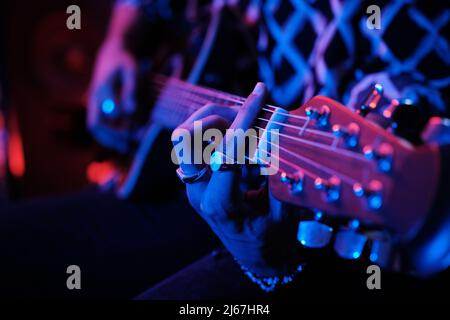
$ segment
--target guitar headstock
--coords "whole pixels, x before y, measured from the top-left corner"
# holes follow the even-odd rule
[[[319,210],[328,216],[355,219],[368,226],[379,226],[391,231],[403,239],[409,237],[419,228],[431,206],[435,192],[439,165],[437,151],[433,146],[415,147],[407,141],[397,137],[333,100],[325,97],[317,96],[301,107],[285,116],[279,130],[279,172],[271,177],[269,184],[271,193],[281,201],[295,205]]]

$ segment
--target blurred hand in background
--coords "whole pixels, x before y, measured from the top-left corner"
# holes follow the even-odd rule
[[[89,87],[88,100],[88,105],[87,126],[98,142],[107,147],[123,152],[127,150],[129,134],[126,130],[113,129],[105,124],[103,120],[109,118],[114,118],[121,114],[134,114],[136,107],[136,101],[135,96],[137,72],[137,61],[131,52],[129,52],[125,45],[125,38],[128,31],[132,28],[138,17],[138,7],[131,4],[123,4],[119,2],[114,8],[110,24],[106,38],[99,50],[97,57],[91,82]]]

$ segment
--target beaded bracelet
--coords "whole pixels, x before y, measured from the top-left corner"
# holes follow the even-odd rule
[[[303,264],[299,265],[294,272],[293,271],[290,275],[269,277],[261,277],[256,275],[244,266],[238,262],[241,269],[248,278],[254,283],[260,286],[261,289],[266,292],[271,292],[275,290],[278,286],[287,284],[293,281],[295,276],[303,270]]]

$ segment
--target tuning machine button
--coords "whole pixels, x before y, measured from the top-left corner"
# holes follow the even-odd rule
[[[376,150],[371,146],[365,146],[363,149],[364,156],[368,159],[372,159],[376,161],[379,170],[383,172],[389,172],[392,170],[393,154],[393,149],[391,145],[386,143],[382,143]]]
[[[298,228],[297,237],[298,241],[304,246],[308,248],[322,248],[327,245],[330,241],[333,233],[333,229],[329,226],[321,222],[322,216],[322,211],[315,211],[315,220],[301,221]]]
[[[289,174],[285,172],[281,172],[280,178],[281,182],[288,185],[292,194],[301,194],[304,188],[304,175],[302,172],[298,171],[293,174]]]
[[[334,244],[334,249],[337,254],[341,257],[345,259],[358,259],[361,255],[364,249],[366,243],[368,239],[366,235],[360,233],[356,230],[359,228],[359,222],[356,220],[352,220],[349,224],[349,226],[338,231],[336,237]]]
[[[332,130],[333,134],[337,137],[343,138],[343,140],[346,146],[350,148],[355,148],[358,144],[360,130],[359,126],[355,123],[350,123],[347,127],[343,127],[337,124],[336,124],[332,126]]]
[[[369,93],[363,103],[356,112],[360,115],[364,117],[370,112],[376,109],[383,95],[383,86],[380,84],[375,84],[373,88]]]
[[[320,128],[325,128],[329,126],[329,119],[331,111],[329,107],[325,105],[324,105],[319,109],[314,107],[308,106],[310,107],[306,107],[305,112],[309,119],[314,120],[316,120],[316,126]]]
[[[395,99],[392,99],[389,105],[383,110],[382,115],[385,119],[392,121],[392,116],[398,108],[400,104],[399,100]]]
[[[388,233],[384,231],[374,231],[366,233],[371,243],[370,255],[369,257],[370,261],[380,266],[385,268],[389,266],[391,262],[392,258],[392,241]]]
[[[383,203],[382,187],[382,183],[378,180],[374,180],[369,183],[368,187],[364,188],[361,183],[355,183],[353,186],[353,191],[356,196],[362,198],[366,199],[366,204],[368,209],[374,211],[378,210],[382,207]]]
[[[340,196],[341,182],[339,178],[335,176],[333,176],[328,180],[320,178],[316,178],[314,182],[315,187],[317,190],[321,190],[324,192],[325,198],[326,201],[331,203],[333,202],[337,202],[340,198]]]

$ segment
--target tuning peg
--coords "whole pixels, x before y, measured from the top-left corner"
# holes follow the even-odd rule
[[[353,191],[356,196],[365,199],[368,210],[379,210],[382,206],[383,202],[382,187],[381,181],[374,180],[369,183],[368,187],[364,188],[361,183],[355,183],[353,186]]]
[[[304,187],[304,175],[302,172],[298,171],[293,174],[287,174],[286,172],[282,172],[280,176],[280,179],[283,183],[288,185],[292,194],[299,194],[303,191]]]
[[[310,106],[305,108],[305,112],[308,117],[312,120],[316,120],[316,126],[321,128],[325,128],[329,126],[329,119],[331,111],[329,107],[325,105],[323,105],[320,109],[313,107]]]
[[[344,228],[337,232],[336,237],[334,244],[334,249],[339,256],[345,259],[358,259],[361,255],[364,249],[365,245],[367,241],[367,237],[363,234],[357,232],[360,223],[356,220],[352,220],[348,227]]]
[[[394,114],[398,107],[399,107],[400,103],[398,99],[392,99],[390,104],[383,110],[382,115],[385,119],[392,119],[392,115]]]
[[[343,127],[337,124],[333,125],[332,127],[332,131],[335,136],[343,138],[345,145],[350,148],[355,148],[358,144],[358,142],[360,130],[359,126],[355,123],[350,123],[347,127]]]
[[[382,231],[373,231],[366,234],[371,242],[371,246],[369,259],[374,263],[380,266],[385,268],[389,266],[391,261],[392,253],[392,243],[390,237],[386,232]]]
[[[373,88],[369,93],[364,102],[356,112],[360,115],[364,117],[370,112],[377,108],[378,105],[383,95],[383,88],[381,84],[375,84]]]
[[[325,198],[327,202],[336,202],[339,200],[340,196],[340,186],[341,184],[340,179],[335,176],[333,176],[328,180],[320,178],[316,178],[314,182],[315,187],[317,190],[321,190],[324,192]]]
[[[331,227],[319,221],[322,219],[322,211],[315,211],[315,220],[303,221],[300,222],[297,234],[297,238],[300,243],[304,246],[308,248],[321,248],[325,246],[329,243],[332,236],[333,230]]]
[[[379,170],[383,172],[390,172],[392,168],[393,156],[393,149],[391,145],[386,143],[382,143],[376,150],[372,146],[366,145],[363,149],[364,156],[368,159],[374,159],[377,163]]]

